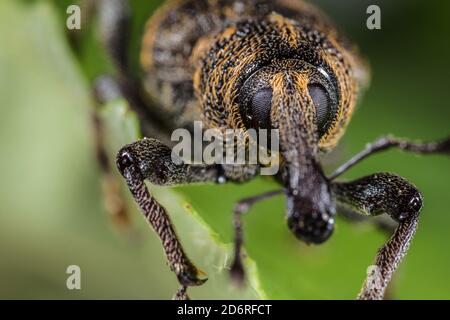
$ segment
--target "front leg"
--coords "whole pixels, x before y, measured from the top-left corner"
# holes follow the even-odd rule
[[[128,42],[130,37],[131,23],[131,8],[128,0],[100,0],[96,2],[99,18],[99,24],[102,41],[106,49],[108,54],[117,70],[120,77],[127,78],[130,76],[128,50]]]
[[[399,223],[392,236],[384,246],[377,253],[374,264],[369,268],[367,278],[357,299],[383,299],[387,287],[393,275],[406,254],[413,237],[417,229],[419,214],[422,207],[422,195],[411,183],[396,175],[388,173],[379,173],[350,182],[344,183],[332,183],[331,188],[338,202],[363,215],[370,216],[375,216],[386,212],[394,220]]]
[[[156,185],[171,185],[198,182],[215,182],[219,179],[220,171],[218,166],[188,165],[183,163],[177,164],[172,160],[171,149],[157,140],[145,138],[124,147],[118,153],[116,161],[119,170],[125,179],[134,199],[147,220],[151,225],[158,235],[162,243],[171,270],[176,274],[182,289],[177,297],[187,297],[185,292],[187,286],[202,285],[207,279],[201,278],[202,274],[189,259],[185,253],[165,209],[151,196],[144,181],[147,180]]]

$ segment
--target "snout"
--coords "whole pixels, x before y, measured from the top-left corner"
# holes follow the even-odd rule
[[[316,203],[310,199],[306,198],[300,198],[292,196],[288,196],[287,200],[288,204],[288,226],[297,238],[307,243],[319,244],[323,243],[329,239],[333,232],[335,222],[334,218],[335,214],[334,207],[331,203],[327,203],[326,206],[321,206],[320,202]]]
[[[329,182],[325,176],[319,161],[319,142],[321,134],[320,125],[320,115],[321,107],[329,107],[326,99],[321,99],[325,106],[313,99],[316,95],[312,94],[308,85],[312,81],[306,73],[298,72],[278,74],[272,87],[274,88],[272,101],[273,109],[271,115],[272,127],[279,130],[280,152],[283,158],[281,173],[281,178],[287,191],[287,215],[288,225],[296,237],[307,243],[319,244],[325,242],[332,235],[334,228],[335,204],[329,186]],[[324,93],[320,90],[317,94]]]

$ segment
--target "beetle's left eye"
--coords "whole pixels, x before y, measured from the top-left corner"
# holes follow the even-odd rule
[[[270,128],[271,124],[270,117],[272,101],[272,89],[268,88],[264,88],[257,91],[251,100],[250,105],[251,122],[254,128],[259,128],[266,129]]]
[[[331,107],[332,102],[326,88],[320,84],[310,84],[308,87],[310,96],[315,106],[316,110],[316,121],[318,129],[320,135],[322,135],[326,132],[327,128],[333,117],[332,106]]]

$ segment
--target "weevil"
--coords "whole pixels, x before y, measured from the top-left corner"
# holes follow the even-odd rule
[[[386,215],[398,223],[391,237],[376,255],[372,268],[357,297],[361,299],[382,299],[387,286],[405,254],[416,231],[423,200],[420,191],[404,178],[392,173],[377,173],[353,181],[339,182],[337,178],[360,161],[376,153],[391,148],[422,154],[450,154],[450,138],[435,142],[415,142],[388,136],[372,143],[329,176],[325,175],[321,165],[322,156],[335,148],[349,122],[358,99],[368,84],[369,72],[365,62],[353,45],[338,32],[330,20],[313,5],[300,1],[278,0],[169,0],[150,17],[143,33],[140,55],[142,73],[138,77],[131,71],[127,49],[131,11],[126,0],[108,0],[97,2],[102,39],[117,70],[117,75],[97,79],[94,92],[98,101],[103,102],[117,96],[124,97],[139,116],[145,138],[125,146],[117,153],[116,164],[138,206],[161,240],[171,270],[176,274],[180,287],[174,298],[187,299],[187,287],[201,285],[207,280],[184,251],[167,212],[150,193],[146,183],[168,186],[195,183],[245,183],[260,174],[262,164],[229,165],[223,162],[211,165],[174,162],[169,137],[172,130],[182,127],[190,128],[193,121],[201,120],[205,128],[228,129],[277,129],[280,147],[279,158],[280,170],[274,177],[281,189],[239,201],[235,208],[233,218],[235,233],[234,260],[229,271],[235,280],[242,281],[245,275],[240,252],[243,244],[242,215],[255,203],[277,195],[284,195],[286,199],[286,218],[288,229],[301,241],[311,244],[322,244],[333,234],[337,212],[352,212],[348,217]],[[106,172],[110,170],[99,142],[99,157]]]

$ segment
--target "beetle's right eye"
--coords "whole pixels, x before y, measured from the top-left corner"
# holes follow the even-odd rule
[[[264,88],[256,92],[251,100],[250,105],[249,115],[253,128],[269,129],[271,126],[271,121],[270,117],[272,102],[272,89],[268,88]]]
[[[308,87],[310,95],[312,99],[316,109],[316,121],[320,136],[327,130],[328,125],[332,119],[333,115],[332,112],[331,101],[327,89],[323,86],[319,84],[310,84]]]

